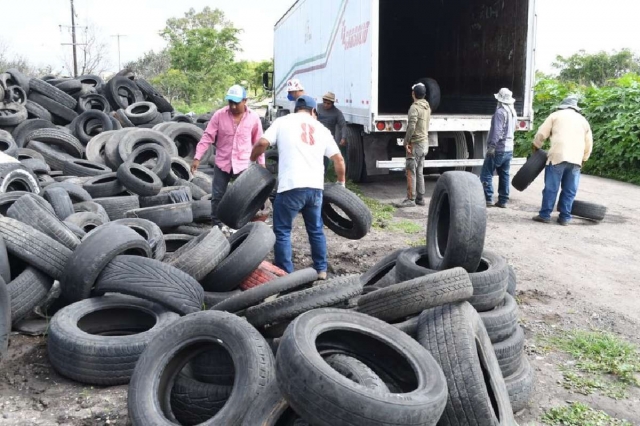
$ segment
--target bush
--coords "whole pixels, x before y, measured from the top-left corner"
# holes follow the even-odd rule
[[[592,128],[594,139],[593,153],[584,168],[584,173],[640,184],[640,76],[632,73],[621,78],[610,81],[608,85],[602,87],[588,86],[580,86],[570,83],[565,83],[552,79],[544,79],[538,82],[535,89],[534,108],[534,131],[516,134],[516,155],[527,156],[531,151],[531,144],[538,128],[564,97],[570,94],[577,94],[581,96],[580,105]]]

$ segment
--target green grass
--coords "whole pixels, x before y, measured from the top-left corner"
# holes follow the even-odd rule
[[[411,240],[406,243],[411,247],[416,247],[425,246],[426,244],[426,238],[420,238],[422,239],[415,240]]]
[[[395,232],[410,234],[417,234],[423,232],[423,228],[415,222],[409,220],[404,219],[389,223],[388,228],[389,229]]]
[[[613,418],[604,412],[592,408],[582,403],[574,402],[565,407],[552,408],[545,413],[542,419],[543,423],[554,426],[611,426],[615,425],[624,426],[631,426],[630,422]]]
[[[584,395],[590,395],[594,393],[598,393],[617,400],[627,398],[626,387],[625,383],[615,382],[596,375],[577,372],[570,368],[561,368],[563,376],[563,387],[572,392]]]
[[[185,114],[192,111],[196,114],[206,114],[216,109],[217,109],[215,105],[210,102],[205,102],[195,103],[188,105],[182,101],[176,101],[172,103],[172,104],[175,109],[180,113]]]

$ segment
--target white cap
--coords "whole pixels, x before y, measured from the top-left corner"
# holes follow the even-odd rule
[[[304,90],[304,88],[301,83],[298,79],[290,79],[287,83],[287,92],[296,91],[300,91]]]

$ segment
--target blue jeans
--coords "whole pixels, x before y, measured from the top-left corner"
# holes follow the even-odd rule
[[[275,265],[289,273],[293,272],[291,237],[292,224],[298,213],[302,213],[310,244],[314,270],[321,272],[327,271],[327,258],[326,239],[324,234],[321,213],[323,197],[323,191],[318,189],[304,188],[297,188],[277,194],[275,198],[273,216],[276,239],[274,250],[275,258]]]
[[[481,173],[481,181],[483,185],[485,194],[485,198],[487,202],[493,202],[493,177],[494,171],[497,171],[499,179],[499,186],[498,191],[499,195],[498,204],[506,204],[509,199],[509,186],[510,166],[513,155],[513,152],[509,152],[496,152],[494,156],[488,156],[485,158]]]
[[[553,210],[560,186],[562,189],[558,203],[558,209],[560,213],[560,219],[568,221],[571,219],[571,213],[572,207],[578,188],[580,177],[580,166],[567,162],[563,162],[555,165],[548,164],[545,169],[545,187],[543,191],[543,195],[542,206],[539,214],[542,218],[549,219]]]

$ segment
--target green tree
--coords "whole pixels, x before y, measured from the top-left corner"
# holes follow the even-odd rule
[[[169,71],[171,64],[171,60],[167,49],[163,49],[162,51],[158,52],[151,51],[147,52],[140,58],[138,60],[125,63],[123,68],[132,70],[135,74],[135,75],[149,80],[154,78]]]
[[[240,51],[238,35],[242,31],[234,27],[221,10],[205,7],[201,12],[197,12],[192,8],[181,18],[172,18],[167,21],[165,29],[159,33],[168,43],[168,51],[172,70],[177,70],[184,74],[188,83],[184,89],[184,98],[187,104],[212,97],[220,97],[226,89],[230,70],[234,62],[235,53]]]
[[[559,72],[559,80],[567,82],[573,82],[584,85],[594,84],[598,86],[606,85],[609,80],[619,78],[628,73],[633,72],[637,73],[640,72],[640,58],[628,49],[624,49],[618,52],[614,51],[611,54],[603,51],[595,54],[589,54],[582,50],[571,56],[567,57],[557,56],[556,61],[553,65]]]
[[[253,75],[251,80],[256,96],[259,89],[263,88],[263,73],[269,71],[273,71],[274,67],[273,63],[273,59],[269,59],[271,60],[266,60],[256,63],[254,69]]]

